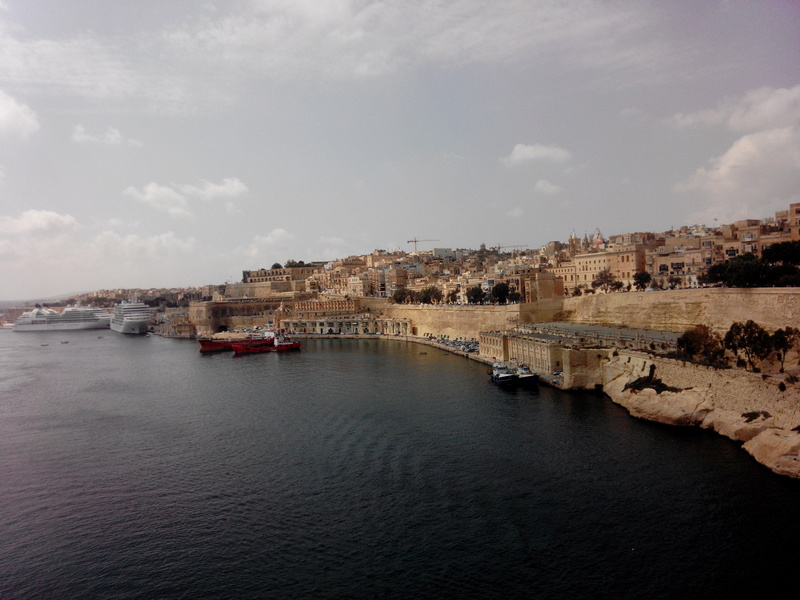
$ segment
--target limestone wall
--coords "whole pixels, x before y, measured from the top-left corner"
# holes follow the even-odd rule
[[[509,330],[521,323],[526,323],[552,320],[561,309],[561,301],[542,301],[544,302],[503,305],[424,305],[384,304],[375,306],[383,317],[402,319],[409,319],[416,335],[430,334],[435,336],[444,335],[456,338],[478,339],[481,331]]]
[[[520,305],[489,306],[427,305],[412,305],[396,304],[386,306],[382,312],[382,317],[410,320],[414,335],[423,335],[430,334],[436,336],[443,335],[457,338],[478,339],[481,331],[508,330],[519,324]]]
[[[706,324],[721,332],[726,331],[733,322],[751,319],[771,331],[789,325],[797,327],[800,323],[800,288],[773,288],[739,289],[708,288],[702,289],[596,294],[564,299],[561,319],[569,322],[620,325],[636,328],[659,329],[681,332],[697,324]]]

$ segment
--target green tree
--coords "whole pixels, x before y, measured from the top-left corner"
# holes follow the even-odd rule
[[[500,304],[505,304],[507,300],[509,293],[509,287],[508,283],[504,282],[498,282],[492,287],[491,294],[492,298]]]
[[[485,294],[483,290],[480,286],[475,286],[467,290],[467,299],[469,304],[482,304],[484,300]]]
[[[787,352],[794,348],[798,341],[800,341],[800,330],[788,326],[785,328],[779,329],[774,332],[771,337],[772,348],[777,352],[777,357],[780,362],[780,373],[784,372],[784,365]]]
[[[516,291],[511,291],[513,292],[509,292],[508,298],[508,302],[512,303],[519,302],[521,298],[521,297],[520,293]]]
[[[300,260],[301,261],[296,261],[292,259],[290,259],[285,262],[285,268],[301,267],[305,265],[304,261]]]
[[[280,263],[276,262],[272,264],[271,269],[282,269],[283,267]]]
[[[677,343],[678,350],[689,360],[694,361],[713,366],[723,366],[726,362],[724,357],[725,350],[721,336],[710,329],[707,325],[699,324],[686,331],[678,338]]]
[[[394,302],[400,304],[405,302],[407,297],[407,289],[403,286],[396,288],[391,297]]]
[[[729,349],[737,356],[742,352],[751,368],[751,370],[755,370],[755,360],[762,360],[768,356],[772,350],[771,336],[761,327],[750,319],[746,323],[734,322],[724,337],[724,346]]]
[[[447,294],[447,302],[451,303],[452,304],[456,303],[458,299],[458,290],[454,289]]]
[[[726,262],[712,265],[700,279],[706,283],[721,283],[730,287],[759,287],[765,285],[768,280],[768,265],[760,260],[752,253],[747,253],[733,258]]]
[[[789,241],[770,245],[762,251],[762,259],[769,263],[780,263],[797,266],[800,265],[800,241]]]
[[[609,268],[605,268],[598,273],[596,277],[592,283],[592,288],[601,288],[607,292],[609,288],[616,280],[616,278],[613,274]]]
[[[674,290],[678,287],[681,281],[681,278],[676,276],[670,276],[667,281],[670,289]]]
[[[442,291],[437,287],[432,285],[426,287],[421,290],[419,297],[419,301],[424,304],[430,304],[437,303],[441,302],[443,295]]]

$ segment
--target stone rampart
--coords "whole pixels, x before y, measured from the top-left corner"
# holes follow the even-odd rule
[[[667,330],[681,332],[697,324],[706,324],[720,332],[726,331],[733,322],[751,319],[770,331],[790,325],[795,326],[800,322],[800,288],[766,288],[744,289],[704,288],[699,289],[601,294],[593,294],[564,299],[561,320],[577,323],[623,325],[634,328]]]
[[[552,320],[561,307],[561,302],[543,301],[545,302],[504,305],[479,305],[475,306],[453,305],[421,305],[389,304],[380,307],[381,316],[387,318],[410,319],[413,335],[447,336],[454,338],[478,339],[481,331],[509,330],[521,323]]]

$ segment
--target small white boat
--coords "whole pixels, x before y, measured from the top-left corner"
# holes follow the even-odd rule
[[[492,381],[497,384],[506,384],[514,382],[516,378],[516,371],[504,362],[496,362],[492,364],[492,368],[489,372]]]
[[[531,384],[536,383],[539,378],[539,373],[531,371],[528,365],[524,364],[519,364],[516,369],[516,375],[518,383],[522,385]]]

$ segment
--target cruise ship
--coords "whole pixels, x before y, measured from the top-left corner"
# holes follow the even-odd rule
[[[12,327],[13,331],[38,331],[63,330],[108,329],[110,324],[111,314],[99,308],[75,306],[65,308],[61,313],[49,308],[37,308],[23,313]]]
[[[124,301],[115,305],[111,318],[111,329],[117,332],[125,334],[142,334],[147,332],[147,327],[151,318],[151,308],[142,302],[128,301]]]

